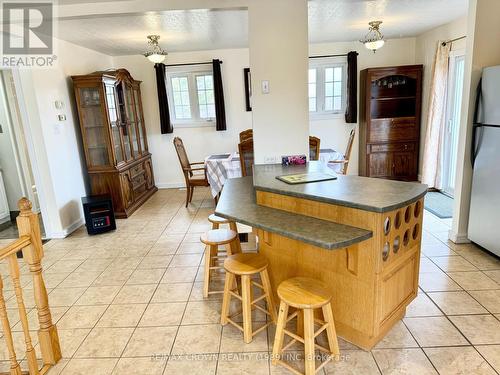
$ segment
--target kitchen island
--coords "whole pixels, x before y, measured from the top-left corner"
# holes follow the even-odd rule
[[[311,162],[304,166],[263,165],[254,167],[254,177],[227,180],[216,210],[216,214],[253,227],[259,239],[259,252],[268,258],[271,283],[274,292],[283,280],[296,276],[307,276],[319,279],[326,283],[334,297],[332,303],[338,336],[368,351],[381,340],[394,324],[404,316],[407,305],[417,296],[423,209],[423,201],[426,191],[426,185],[353,176],[338,175],[336,180],[293,185],[277,180],[276,176],[299,173],[333,173],[322,162]]]

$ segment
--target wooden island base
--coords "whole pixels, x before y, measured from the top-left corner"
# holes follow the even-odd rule
[[[256,191],[258,205],[286,211],[365,229],[373,232],[372,238],[341,249],[325,249],[260,229],[254,229],[260,240],[260,253],[267,257],[272,288],[274,292],[283,280],[296,276],[308,276],[324,281],[333,295],[332,306],[338,335],[350,342],[366,350],[373,348],[405,313],[407,305],[417,296],[421,238],[423,198],[395,210],[381,213],[262,191]]]

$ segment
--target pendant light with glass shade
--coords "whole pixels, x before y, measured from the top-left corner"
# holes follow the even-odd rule
[[[369,24],[369,32],[365,36],[363,40],[359,41],[364,44],[366,48],[371,50],[375,53],[377,49],[381,48],[385,43],[384,37],[380,32],[379,28],[383,21],[370,21]]]
[[[160,47],[158,42],[161,36],[157,35],[149,35],[147,36],[148,40],[149,49],[148,47],[148,49],[143,55],[148,58],[151,62],[156,63],[160,63],[164,61],[168,53]]]

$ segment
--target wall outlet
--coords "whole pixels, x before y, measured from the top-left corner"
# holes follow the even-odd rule
[[[278,163],[278,158],[275,156],[268,156],[267,158],[266,156],[264,160],[265,164],[274,164]]]

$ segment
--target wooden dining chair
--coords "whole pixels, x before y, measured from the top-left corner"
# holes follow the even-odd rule
[[[253,129],[248,129],[241,132],[240,132],[239,136],[240,142],[242,142],[248,139],[252,139],[253,137]]]
[[[185,208],[192,200],[194,189],[197,186],[209,186],[206,174],[206,169],[203,162],[190,163],[181,138],[175,137],[173,141],[174,147],[175,147],[184,176],[186,184],[187,195],[186,198],[186,203]],[[192,167],[198,165],[202,165],[198,167]],[[203,174],[199,173],[199,171],[203,171]]]
[[[239,143],[238,147],[241,167],[242,173],[243,178],[248,175],[252,175],[252,171],[254,162],[254,155],[253,138],[249,138]]]
[[[320,148],[320,139],[314,136],[309,136],[309,152],[310,160],[319,160]]]
[[[342,166],[340,172],[342,174],[347,174],[347,171],[353,144],[355,136],[355,129],[352,129],[350,133],[349,139],[347,145],[345,153],[343,156],[343,159],[336,160],[332,160],[327,163],[331,164],[341,164]]]

